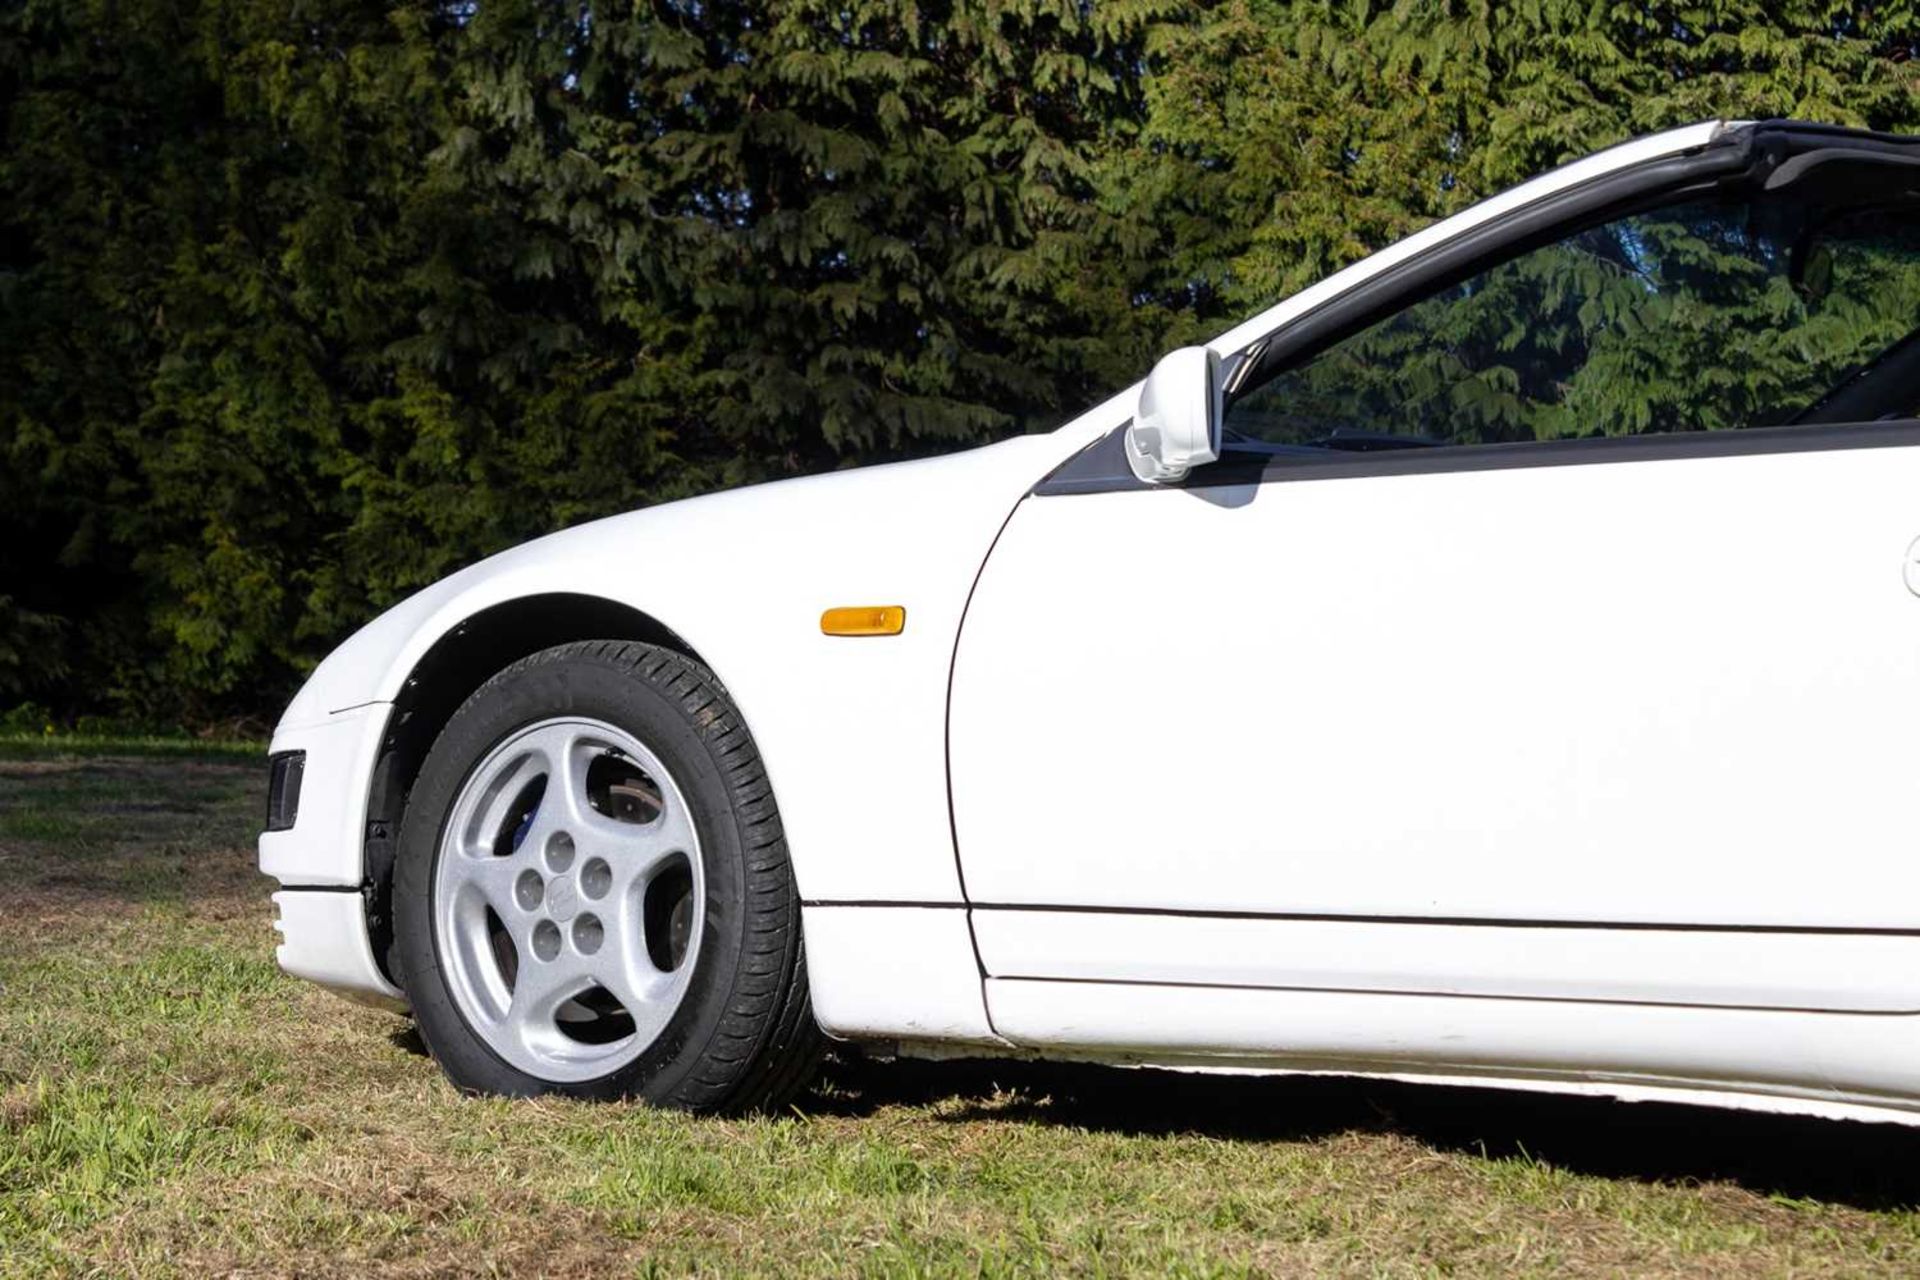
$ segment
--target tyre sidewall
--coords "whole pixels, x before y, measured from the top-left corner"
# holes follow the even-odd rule
[[[431,749],[407,802],[395,872],[396,939],[406,987],[424,1042],[451,1079],[464,1090],[522,1096],[557,1093],[584,1098],[640,1096],[661,1103],[681,1096],[722,1029],[743,949],[748,886],[744,846],[727,780],[703,733],[714,717],[693,711],[627,666],[571,653],[518,664],[488,682],[454,715]],[[599,1078],[573,1082],[547,1081],[511,1066],[496,1054],[460,1012],[442,972],[432,906],[434,875],[445,825],[457,796],[475,767],[505,738],[538,721],[575,716],[603,721],[629,732],[654,752],[676,783],[691,813],[705,878],[705,915],[694,969],[680,1004],[662,1032],[638,1058]]]

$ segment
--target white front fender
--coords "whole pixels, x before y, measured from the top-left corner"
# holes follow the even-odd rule
[[[948,815],[945,737],[947,683],[957,629],[972,583],[1003,521],[1030,486],[1098,431],[1118,420],[1049,436],[1025,437],[951,457],[749,488],[597,521],[505,552],[427,588],[369,624],[328,657],[297,696],[276,733],[274,749],[311,752],[298,826],[262,839],[262,868],[289,885],[358,885],[363,877],[361,844],[369,783],[388,711],[433,645],[460,624],[503,602],[554,593],[598,597],[642,612],[679,636],[721,677],[753,732],[778,798],[802,895],[808,900],[962,901]],[[843,638],[821,634],[820,613],[831,606],[904,605],[906,629],[893,637]]]

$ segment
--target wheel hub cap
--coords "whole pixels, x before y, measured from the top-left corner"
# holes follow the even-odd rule
[[[510,734],[473,769],[454,801],[437,853],[433,882],[434,943],[455,1004],[468,1024],[507,1063],[540,1079],[564,1083],[601,1077],[636,1059],[659,1036],[684,997],[704,927],[705,889],[698,836],[678,786],[658,758],[630,734],[597,719],[567,718],[540,722]]]

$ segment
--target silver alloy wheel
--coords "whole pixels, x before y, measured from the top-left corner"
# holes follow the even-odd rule
[[[631,735],[598,719],[566,718],[538,722],[505,738],[466,776],[442,831],[433,873],[432,902],[436,952],[450,994],[467,1023],[501,1059],[523,1072],[556,1083],[602,1077],[636,1059],[662,1032],[686,993],[703,931],[705,885],[697,832],[680,790],[658,758]]]

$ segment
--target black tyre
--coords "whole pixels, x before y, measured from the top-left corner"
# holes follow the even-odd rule
[[[639,1097],[659,1105],[706,1112],[778,1107],[809,1079],[822,1044],[808,1002],[798,903],[774,798],[748,730],[712,672],[677,653],[636,642],[594,641],[558,646],[517,662],[490,679],[452,717],[431,748],[407,801],[395,872],[396,944],[403,980],[426,1046],[452,1081],[470,1091],[522,1096],[555,1093],[586,1098]]]

